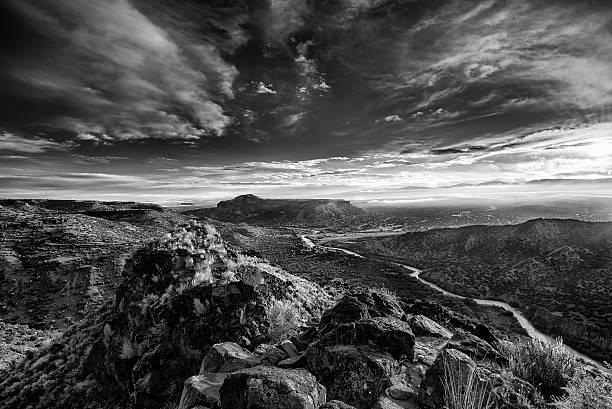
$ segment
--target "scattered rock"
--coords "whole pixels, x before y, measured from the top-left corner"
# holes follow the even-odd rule
[[[284,369],[272,367],[260,366],[241,370],[229,375],[220,389],[220,400],[222,409],[253,408],[294,409],[316,409],[326,401],[326,388],[318,383],[313,375],[304,369]]]
[[[223,342],[225,343],[216,344],[212,346],[204,358],[201,365],[199,374],[223,372],[233,372],[237,370],[251,367],[259,364],[259,360],[251,353],[233,342]]]

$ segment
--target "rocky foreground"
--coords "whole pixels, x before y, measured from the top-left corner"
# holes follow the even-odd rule
[[[128,408],[233,409],[239,408],[280,409],[346,409],[441,408],[447,406],[448,379],[465,389],[476,385],[496,408],[528,408],[541,397],[537,387],[507,371],[504,342],[496,338],[487,327],[435,303],[421,301],[409,303],[381,290],[344,294],[290,274],[259,259],[235,252],[226,246],[213,228],[192,222],[135,252],[124,268],[122,282],[113,300],[68,329],[61,337],[0,373],[0,408]]]

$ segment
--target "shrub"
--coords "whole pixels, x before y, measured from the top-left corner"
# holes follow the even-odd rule
[[[502,351],[508,360],[508,369],[515,375],[527,381],[537,388],[547,400],[554,396],[563,396],[563,389],[576,370],[577,364],[573,354],[565,349],[561,339],[557,338],[553,343],[534,339],[516,344],[507,344]]]
[[[274,300],[266,308],[266,313],[270,324],[268,337],[271,342],[278,342],[284,340],[297,333],[298,312],[292,302]]]
[[[133,344],[127,338],[123,340],[123,342],[122,347],[119,355],[120,359],[127,360],[134,358],[138,355],[137,351]]]
[[[445,409],[489,409],[493,407],[490,391],[490,386],[487,381],[480,380],[476,372],[476,367],[465,367],[462,365],[453,365],[447,360],[444,361],[444,376],[443,381],[444,391]]]
[[[196,286],[202,283],[211,283],[213,280],[212,272],[209,265],[203,264],[205,265],[201,265],[201,268],[196,268],[194,276],[192,280],[192,286]]]
[[[567,395],[562,399],[557,398],[554,402],[554,407],[562,409],[612,409],[612,380],[609,375],[598,374],[594,375],[587,372],[586,368],[582,367],[575,371],[574,375],[565,388]]]

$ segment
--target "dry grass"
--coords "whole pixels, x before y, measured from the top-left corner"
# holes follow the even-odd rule
[[[578,365],[572,353],[565,349],[562,340],[559,338],[550,343],[539,340],[531,340],[507,346],[502,350],[509,363],[508,368],[513,374],[527,381],[537,388],[546,399],[556,396],[563,396],[563,389],[574,374]]]
[[[445,409],[488,409],[493,408],[493,404],[488,383],[480,379],[476,372],[476,367],[471,368],[463,365],[453,365],[448,361],[444,361],[444,376],[443,381],[444,389]]]
[[[612,380],[610,375],[598,374],[590,374],[584,367],[577,370],[565,389],[567,394],[563,399],[555,398],[553,406],[560,409],[612,409]]]

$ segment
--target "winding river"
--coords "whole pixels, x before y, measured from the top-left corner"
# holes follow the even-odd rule
[[[551,337],[536,329],[531,323],[520,311],[506,303],[500,301],[483,299],[472,298],[478,305],[496,306],[512,313],[515,318],[531,338],[538,339],[549,343],[554,341]],[[415,267],[393,262],[396,265],[410,271],[410,276],[415,278],[424,284],[440,292],[444,295],[460,299],[464,299],[468,298],[445,290],[437,285],[420,277],[422,270]],[[326,251],[337,252],[364,259],[367,257],[346,249],[315,244],[313,241],[304,235],[301,238],[303,245],[310,249],[320,248]],[[602,370],[606,368],[598,362],[564,344],[564,348],[579,358],[597,367]]]

